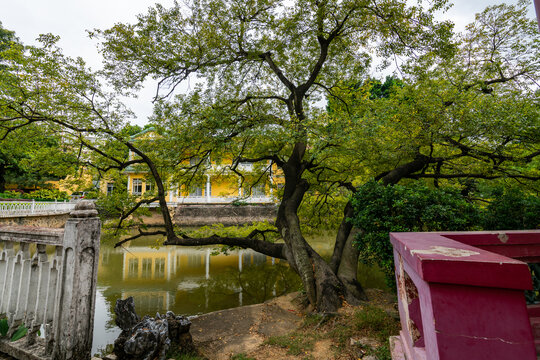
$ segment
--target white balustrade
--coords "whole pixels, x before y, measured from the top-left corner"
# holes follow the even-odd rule
[[[47,202],[30,200],[32,201],[0,201],[0,217],[20,216],[29,215],[34,215],[56,213],[67,213],[73,210],[75,206],[75,202]]]
[[[89,359],[91,349],[99,251],[100,223],[94,203],[86,200],[78,203],[67,221],[64,229],[55,229],[15,226],[0,226],[0,319],[7,318],[9,326],[8,338],[22,325],[28,329],[27,337],[11,343],[8,339],[0,339],[0,351],[17,358],[46,359]],[[38,337],[40,328],[44,332]]]

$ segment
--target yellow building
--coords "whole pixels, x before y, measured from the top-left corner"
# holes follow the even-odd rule
[[[196,180],[192,180],[188,187],[186,184],[164,184],[167,188],[167,202],[175,204],[223,204],[238,201],[249,203],[274,203],[276,200],[274,196],[274,188],[280,187],[283,181],[281,176],[276,176],[277,168],[274,164],[269,175],[254,186],[243,184],[239,176],[231,172],[224,171],[224,163],[232,163],[232,159],[224,159],[219,163],[209,158],[205,163],[205,173]],[[133,195],[144,195],[147,191],[154,191],[154,184],[149,179],[148,172],[143,172],[132,167],[125,170],[127,177],[127,188],[129,193]],[[253,172],[253,163],[240,163],[236,169],[247,176]],[[133,139],[150,138],[156,136],[151,128],[133,136]],[[190,161],[190,165],[194,166],[200,163],[200,158],[194,157]],[[130,153],[130,159],[134,159],[134,155]]]

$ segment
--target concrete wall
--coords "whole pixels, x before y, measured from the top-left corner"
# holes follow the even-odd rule
[[[16,225],[37,227],[58,228],[63,228],[66,222],[69,217],[69,213],[52,213],[50,214],[22,215],[15,216],[11,217],[0,217],[0,225]]]
[[[174,209],[173,218],[173,222],[178,225],[185,226],[200,226],[209,225],[217,223],[222,223],[225,225],[237,225],[261,221],[265,221],[274,222],[277,214],[277,206],[271,204],[269,205],[245,205],[241,206],[227,205],[180,205]]]

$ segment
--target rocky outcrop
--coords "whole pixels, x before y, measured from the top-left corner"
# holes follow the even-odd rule
[[[116,317],[115,322],[123,331],[114,343],[114,353],[119,360],[128,359],[151,360],[155,359],[164,360],[170,348],[174,347],[175,352],[192,353],[194,349],[191,335],[189,331],[191,323],[186,317],[176,315],[170,311],[164,315],[156,314],[155,318],[145,316],[141,321],[135,311],[133,297],[123,300],[118,300],[115,306]]]

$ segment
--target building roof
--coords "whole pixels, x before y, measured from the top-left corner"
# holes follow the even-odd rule
[[[153,127],[149,127],[138,133],[131,136],[130,137],[131,140],[135,140],[141,136],[147,133],[152,132],[156,132],[156,129],[152,126]]]

